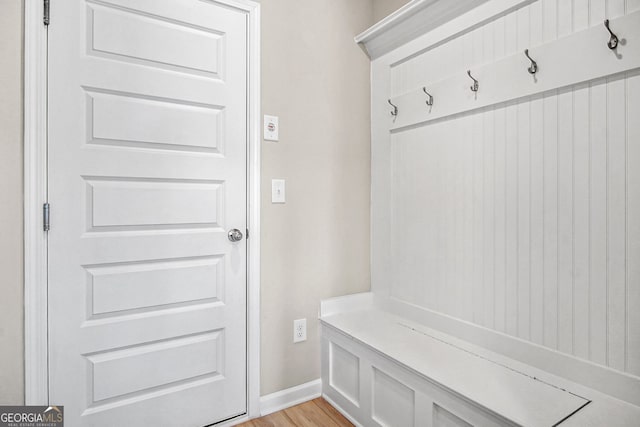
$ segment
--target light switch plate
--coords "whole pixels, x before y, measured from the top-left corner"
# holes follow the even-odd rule
[[[285,203],[286,200],[285,195],[285,179],[272,179],[272,203]]]
[[[270,141],[279,141],[279,118],[276,116],[264,115],[264,128],[263,132],[265,140]]]

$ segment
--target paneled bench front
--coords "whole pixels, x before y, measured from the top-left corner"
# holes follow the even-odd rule
[[[456,338],[380,308],[347,296],[345,305],[338,300],[324,304],[321,314],[323,395],[357,425],[401,427],[408,426],[555,426],[560,424],[568,426],[640,426],[640,408],[612,398],[598,392],[553,376],[532,367]]]

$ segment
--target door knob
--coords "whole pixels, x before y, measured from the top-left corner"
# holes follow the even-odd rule
[[[237,242],[241,240],[242,240],[243,236],[242,232],[240,230],[236,229],[231,229],[228,233],[228,239],[232,242]]]

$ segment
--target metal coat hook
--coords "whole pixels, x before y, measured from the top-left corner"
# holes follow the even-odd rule
[[[388,103],[393,107],[393,111],[390,112],[391,115],[395,117],[398,113],[398,107],[391,102],[391,99],[388,99]]]
[[[609,20],[605,18],[604,23],[604,24],[611,36],[610,39],[607,44],[609,48],[609,49],[613,50],[617,48],[619,40],[617,36],[613,33],[609,26]]]
[[[528,69],[528,72],[533,75],[534,74],[536,73],[538,69],[537,62],[530,57],[528,49],[525,49],[524,53],[529,60],[531,61],[531,65]]]
[[[433,96],[426,91],[426,87],[423,87],[423,91],[428,97],[428,101],[427,99],[426,103],[428,106],[433,106]]]
[[[479,87],[479,83],[471,74],[470,70],[468,70],[467,73],[470,78],[474,81],[474,84],[470,87],[471,91],[476,92],[478,91]]]

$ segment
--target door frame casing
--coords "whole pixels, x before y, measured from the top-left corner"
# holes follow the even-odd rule
[[[47,27],[43,25],[43,1],[25,1],[24,8],[24,297],[25,405],[48,405],[49,391],[48,342],[48,312],[47,233],[43,231],[42,205],[48,200],[47,143]],[[248,151],[247,168],[247,222],[250,233],[247,245],[247,417],[259,416],[260,410],[260,195],[260,4],[251,0],[208,0],[245,11],[247,18],[247,57],[248,61],[247,88],[247,147]],[[55,228],[55,206],[51,217]]]

